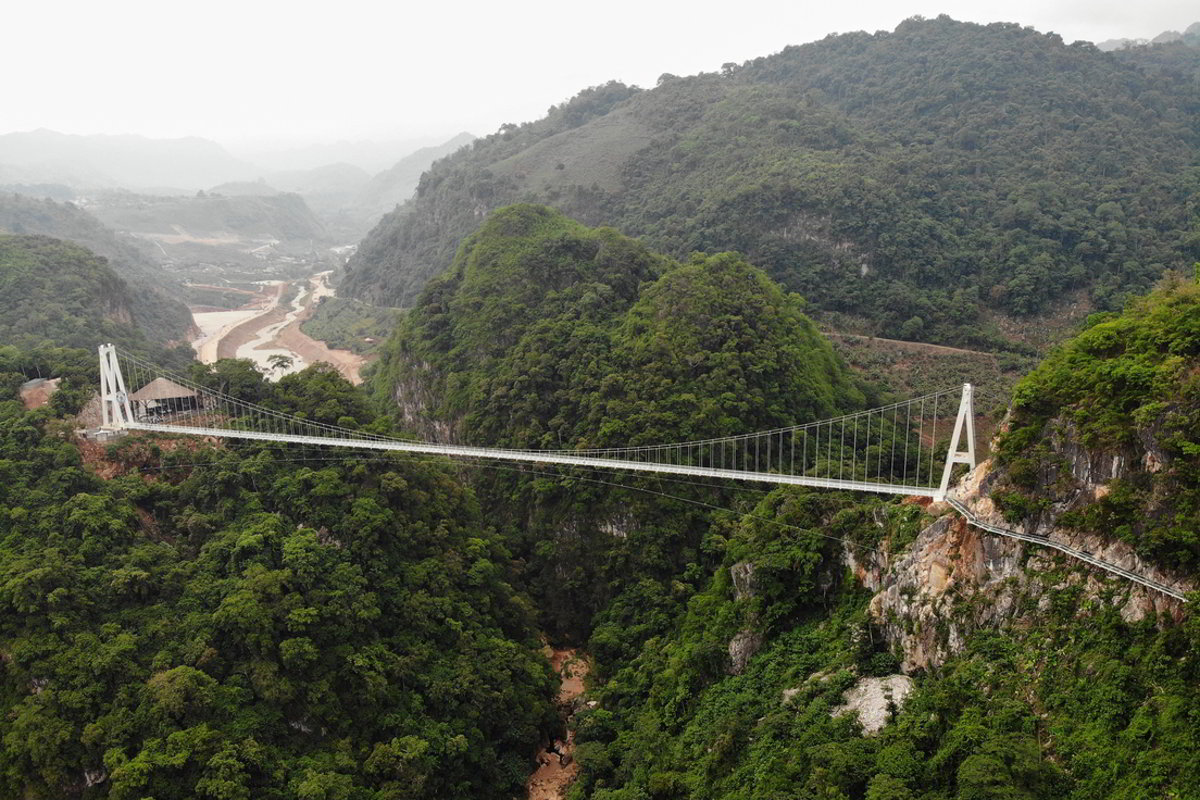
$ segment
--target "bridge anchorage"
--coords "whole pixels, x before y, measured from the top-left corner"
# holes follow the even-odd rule
[[[830,419],[739,435],[663,444],[587,449],[541,450],[491,448],[406,440],[308,420],[236,398],[190,379],[175,375],[107,343],[99,348],[103,430],[113,433],[131,430],[364,450],[409,452],[478,461],[500,461],[567,465],[595,469],[682,475],[920,497],[947,502],[974,527],[987,532],[1047,547],[1185,602],[1185,593],[1048,538],[996,526],[981,520],[953,496],[950,487],[956,465],[972,470],[977,465],[972,384]]]
[[[110,431],[136,430],[332,447],[442,455],[453,458],[567,465],[624,471],[661,473],[945,499],[956,465],[976,466],[973,392],[970,384],[877,408],[813,422],[726,437],[639,446],[560,450],[505,449],[405,440],[308,420],[244,401],[181,376],[171,374],[110,344],[99,347],[103,429]]]

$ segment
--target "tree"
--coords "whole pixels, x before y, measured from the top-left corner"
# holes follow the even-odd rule
[[[268,374],[277,372],[281,373],[285,373],[292,369],[294,362],[292,357],[282,354],[273,354],[268,359],[268,365],[269,367]]]

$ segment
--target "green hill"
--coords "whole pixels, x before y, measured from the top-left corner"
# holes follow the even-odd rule
[[[77,245],[43,236],[18,236],[0,235],[0,296],[6,298],[0,308],[0,342],[21,348],[62,347],[80,348],[92,351],[100,344],[107,342],[144,347],[148,336],[139,326],[141,309],[126,284],[109,266],[106,260]]]
[[[684,78],[665,75],[647,92],[614,84],[587,90],[537,122],[505,128],[431,167],[411,204],[384,219],[362,244],[342,287],[348,295],[391,305],[412,305],[426,282],[449,264],[459,242],[478,226],[483,211],[522,199],[550,203],[589,224],[609,224],[677,258],[694,251],[739,250],[789,290],[801,292],[820,313],[844,315],[866,332],[936,341],[996,345],[1006,320],[1055,311],[1069,301],[1099,308],[1118,308],[1129,294],[1146,290],[1165,268],[1191,263],[1200,246],[1195,230],[1198,84],[1150,63],[1011,24],[978,25],[941,18],[908,20],[892,32],[842,34],[708,74]]]
[[[491,445],[550,449],[680,441],[776,427],[828,416],[863,405],[863,393],[803,312],[803,300],[782,290],[763,273],[734,254],[699,256],[681,265],[610,229],[590,229],[545,207],[521,205],[498,210],[464,243],[451,269],[433,281],[384,347],[369,384],[406,426],[428,437]],[[478,475],[481,497],[522,565],[521,580],[537,599],[543,627],[554,638],[579,641],[590,631],[593,616],[640,575],[668,576],[694,558],[708,521],[702,513],[660,498],[664,483],[617,476],[638,488],[632,492],[595,482],[586,469],[560,482],[551,475],[522,475],[501,471]],[[737,494],[732,490],[697,489],[709,502]],[[613,529],[627,533],[615,544]],[[672,492],[690,487],[667,483]]]
[[[151,340],[160,343],[184,340],[193,321],[188,308],[174,298],[181,290],[175,282],[168,278],[161,268],[131,241],[120,238],[88,212],[72,204],[41,200],[17,194],[0,194],[0,233],[40,235],[70,241],[106,259],[111,269],[138,293],[137,322]]]
[[[603,446],[617,442],[678,440],[768,428],[827,415],[862,402],[862,396],[829,346],[803,314],[803,301],[780,290],[766,275],[731,253],[677,263],[612,230],[588,228],[546,207],[521,205],[495,211],[480,230],[465,241],[451,269],[432,282],[387,345],[372,379],[377,392],[398,402],[405,417],[415,421],[443,423],[450,435],[474,442],[534,447]]]

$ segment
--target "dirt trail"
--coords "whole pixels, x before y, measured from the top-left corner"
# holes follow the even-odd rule
[[[529,800],[564,800],[567,790],[578,774],[579,766],[574,760],[574,732],[569,730],[567,740],[553,742],[554,752],[544,750],[538,754],[538,768],[530,777],[527,787]],[[574,701],[585,691],[583,681],[589,670],[587,661],[573,649],[553,649],[548,652],[551,665],[561,678],[558,700],[559,708],[565,719],[572,714]]]
[[[902,340],[880,337],[829,331],[822,331],[826,337],[836,337],[846,339],[865,340],[895,345],[911,350],[922,352],[940,354],[959,354],[985,356],[991,358],[997,358],[995,353],[920,342]]]

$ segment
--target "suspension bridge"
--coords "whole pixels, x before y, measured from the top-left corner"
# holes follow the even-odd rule
[[[598,448],[554,449],[511,449],[409,440],[316,421],[241,399],[203,382],[166,371],[108,343],[99,348],[102,431],[140,431],[374,451],[404,452],[462,459],[551,464],[598,469],[770,483],[947,500],[956,468],[976,468],[973,386],[969,384],[876,408],[823,420],[743,434],[674,443]],[[1043,538],[982,523],[956,500],[951,505],[977,528],[1013,538],[1045,545],[1182,600],[1181,592]]]

